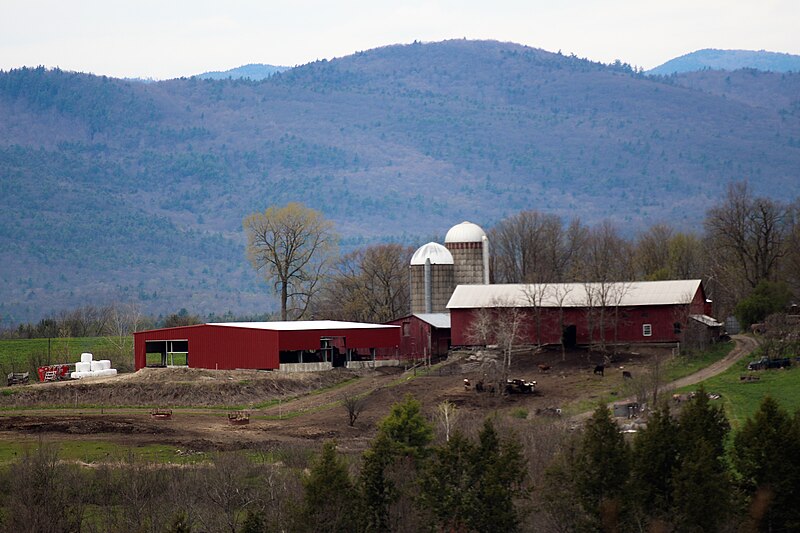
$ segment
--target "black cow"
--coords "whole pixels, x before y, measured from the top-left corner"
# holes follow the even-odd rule
[[[622,374],[623,378],[626,379],[632,379],[632,375],[631,372],[627,371],[623,371]]]
[[[596,365],[592,374],[604,376],[604,373],[605,365],[600,364],[602,365]]]

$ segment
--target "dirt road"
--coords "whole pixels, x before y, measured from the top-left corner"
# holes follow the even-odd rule
[[[757,340],[751,337],[740,335],[735,335],[731,338],[736,342],[736,345],[726,357],[702,369],[695,373],[675,381],[667,385],[665,389],[673,390],[698,383],[723,372],[744,357],[750,354],[757,348],[759,344]]]

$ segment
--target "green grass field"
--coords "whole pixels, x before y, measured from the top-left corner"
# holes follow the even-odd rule
[[[779,369],[750,372],[746,370],[747,363],[754,358],[746,358],[735,365],[725,372],[702,383],[707,392],[719,394],[727,416],[733,428],[739,428],[746,418],[751,417],[758,408],[763,398],[769,395],[779,402],[783,407],[792,413],[800,408],[800,367],[796,364],[789,369]],[[739,377],[746,374],[758,376],[759,380],[752,382],[742,382]],[[699,385],[683,388],[681,392],[697,390]]]
[[[104,462],[122,461],[132,454],[135,458],[151,462],[166,463],[193,463],[207,459],[206,454],[195,453],[189,454],[179,450],[174,446],[159,444],[151,444],[140,446],[126,446],[104,441],[82,440],[49,440],[45,442],[56,446],[61,459],[69,461],[78,461],[88,464]],[[0,464],[11,462],[15,460],[25,453],[26,448],[32,449],[40,445],[42,441],[33,438],[12,442],[0,442]]]
[[[120,351],[115,340],[105,337],[85,337],[81,338],[24,339],[0,340],[0,369],[4,372],[20,372],[29,371],[34,372],[40,364],[73,363],[80,360],[81,352],[92,352],[95,359],[111,359],[113,368],[124,368],[132,366],[133,339],[128,339],[125,350],[132,355],[125,357],[120,357]]]

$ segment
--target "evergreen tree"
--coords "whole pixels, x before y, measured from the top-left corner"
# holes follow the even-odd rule
[[[672,421],[668,405],[664,404],[650,415],[646,428],[639,433],[634,441],[632,453],[631,478],[632,494],[640,511],[650,518],[665,518],[671,513],[673,501],[673,475],[678,463],[677,425]]]
[[[679,445],[682,449],[690,449],[701,439],[706,440],[711,447],[715,457],[721,458],[724,454],[725,439],[730,427],[722,407],[711,405],[707,392],[702,386],[694,398],[684,406],[679,418]]]
[[[527,491],[524,486],[527,473],[520,443],[515,438],[508,438],[501,442],[491,421],[487,419],[479,436],[479,442],[473,463],[477,469],[476,482],[473,487],[475,493],[471,524],[474,530],[487,532],[498,531],[512,532],[519,530],[519,514],[515,505],[515,498],[525,495]]]
[[[623,506],[623,495],[628,480],[629,470],[628,460],[629,450],[617,425],[612,419],[609,409],[604,405],[599,405],[586,425],[583,437],[576,454],[575,477],[577,495],[584,509],[591,519],[593,527],[613,530],[619,522]]]
[[[322,452],[314,463],[308,476],[303,480],[304,496],[301,514],[301,528],[316,532],[348,532],[353,530],[355,524],[353,510],[356,494],[346,466],[336,453],[336,444],[330,440],[323,444]]]
[[[364,528],[369,531],[384,531],[389,529],[392,521],[390,515],[391,506],[403,497],[412,497],[412,489],[407,477],[398,485],[396,479],[403,476],[393,475],[399,473],[407,474],[417,468],[421,460],[428,455],[428,446],[433,436],[433,427],[422,415],[420,402],[408,395],[403,402],[394,404],[389,415],[379,423],[378,433],[369,450],[365,451],[361,477],[362,500],[365,507],[361,512]]]
[[[442,446],[436,449],[420,477],[420,496],[418,502],[420,506],[430,510],[439,529],[443,531],[464,531],[471,520],[469,515],[475,504],[475,494],[473,490],[477,472],[476,465],[473,461],[475,457],[475,446],[461,434],[457,432]]]
[[[421,413],[421,403],[408,394],[403,402],[394,404],[388,416],[379,424],[379,434],[385,435],[395,448],[398,455],[410,455],[417,458],[424,455],[426,448],[433,438],[433,429],[430,424]]]
[[[731,492],[727,473],[713,446],[706,439],[699,439],[693,446],[685,450],[673,479],[674,491],[673,495],[675,518],[678,531],[693,532],[712,532],[719,531],[730,509]]]
[[[423,508],[431,510],[440,529],[447,531],[517,531],[521,525],[516,500],[528,494],[526,486],[526,466],[519,442],[514,438],[500,439],[491,421],[486,420],[475,445],[459,434],[455,434],[447,443],[435,450],[420,477],[420,496],[418,502]]]
[[[363,462],[360,479],[361,501],[363,505],[360,515],[362,529],[366,531],[388,531],[390,505],[397,497],[397,491],[395,485],[387,476],[387,469],[394,461],[395,457],[392,443],[384,433],[379,433],[363,456]]]
[[[735,436],[731,456],[733,465],[739,477],[739,484],[743,491],[752,501],[750,517],[762,531],[795,531],[800,529],[800,508],[796,505],[795,498],[800,492],[800,458],[792,451],[800,438],[797,423],[770,397],[765,397],[753,418],[749,418]]]
[[[683,409],[679,418],[678,431],[678,463],[673,480],[673,498],[676,521],[681,531],[716,531],[723,522],[730,511],[732,494],[730,480],[724,458],[724,448],[725,438],[730,427],[721,407],[711,405],[706,391],[701,387],[696,396]]]

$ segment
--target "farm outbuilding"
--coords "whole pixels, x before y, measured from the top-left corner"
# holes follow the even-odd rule
[[[403,358],[420,359],[432,356],[446,356],[450,347],[451,334],[450,313],[417,313],[390,321],[389,324],[400,326],[401,330],[399,353]]]
[[[448,304],[452,326],[452,345],[457,346],[481,345],[482,329],[491,329],[491,322],[500,323],[502,317],[513,309],[521,323],[522,343],[539,344],[559,344],[564,339],[565,346],[586,345],[597,343],[677,343],[683,340],[684,332],[699,325],[709,329],[707,337],[709,341],[719,334],[720,324],[711,317],[711,302],[707,299],[701,280],[674,280],[647,282],[458,285]]]
[[[376,357],[377,351],[396,353],[400,342],[400,326],[336,321],[295,321],[291,322],[258,322],[212,323],[135,332],[135,367],[137,371],[146,366],[182,366],[211,369],[254,369],[321,370],[337,366],[345,366],[351,361],[369,360]]]

